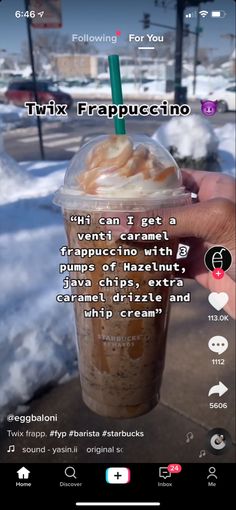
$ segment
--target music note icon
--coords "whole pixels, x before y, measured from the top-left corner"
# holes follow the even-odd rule
[[[199,458],[203,458],[202,457],[206,456],[206,451],[205,450],[201,450],[199,454]]]
[[[11,453],[15,452],[15,445],[9,445],[7,452],[7,453]]]

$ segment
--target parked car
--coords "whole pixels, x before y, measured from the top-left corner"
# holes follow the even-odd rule
[[[72,97],[68,94],[62,91],[57,85],[50,81],[39,80],[37,83],[37,94],[39,103],[47,103],[52,100],[59,104],[67,104],[69,109],[72,105],[73,101]],[[25,101],[34,101],[34,89],[32,80],[17,80],[10,83],[6,92],[5,93],[5,97],[8,103],[12,103],[19,106],[23,106]]]
[[[236,84],[234,83],[224,88],[216,89],[214,92],[210,93],[209,98],[211,100],[217,100],[218,102],[217,111],[221,113],[223,113],[229,110],[234,111],[236,110],[236,99],[235,101],[236,93]]]

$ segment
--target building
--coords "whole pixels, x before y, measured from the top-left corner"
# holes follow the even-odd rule
[[[55,72],[58,78],[75,78],[79,77],[96,78],[98,73],[98,60],[96,55],[82,54],[77,53],[77,54],[53,54]]]
[[[54,64],[54,71],[58,79],[78,78],[83,77],[96,79],[100,75],[107,74],[109,70],[108,67],[108,56],[100,54],[96,55],[82,54],[77,53],[75,54],[53,54]],[[169,62],[164,58],[153,58],[142,56],[121,56],[120,57],[120,66],[122,79],[130,79],[141,83],[142,78],[161,80],[174,79],[168,75],[173,73],[173,64]]]

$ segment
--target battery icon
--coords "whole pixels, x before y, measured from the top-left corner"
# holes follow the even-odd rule
[[[218,10],[220,11],[211,11],[211,17],[216,18],[224,18],[226,16],[226,12],[222,10]]]

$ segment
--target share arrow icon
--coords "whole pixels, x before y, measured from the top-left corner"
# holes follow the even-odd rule
[[[228,388],[220,381],[219,380],[219,384],[212,386],[209,391],[208,396],[211,396],[213,394],[218,394],[220,397],[225,394],[228,390]]]

